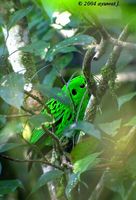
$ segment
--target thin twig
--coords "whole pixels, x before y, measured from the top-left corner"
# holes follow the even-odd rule
[[[31,93],[25,90],[24,93],[33,99],[37,101],[40,105],[44,106],[44,103],[38,98],[40,97],[38,97],[35,95],[34,95]]]
[[[22,107],[20,108],[26,112],[30,113],[31,115],[35,115],[35,114],[32,110],[26,109],[24,106],[20,106]]]
[[[16,162],[24,163],[28,163],[29,162],[30,163],[31,162],[35,163],[33,162],[38,163],[40,163],[51,166],[58,169],[63,171],[63,168],[54,164],[51,163],[43,160],[41,160],[33,159],[35,160],[31,159],[22,159],[24,160],[20,159],[14,158],[1,154],[0,153],[0,157],[4,159]]]
[[[91,195],[89,199],[87,200],[98,200],[103,190],[104,186],[105,177],[107,173],[109,170],[109,168],[107,168],[104,172],[96,186]]]
[[[13,114],[11,115],[2,115],[3,117],[8,118],[18,118],[27,117],[31,117],[33,115],[31,114]]]
[[[110,163],[105,163],[99,164],[94,167],[94,169],[105,169],[110,168],[108,169],[113,168],[111,169],[115,168],[119,169],[119,167],[122,167],[123,163],[123,161],[115,161],[117,162],[112,163],[114,162]]]
[[[79,113],[80,115],[81,108],[85,99],[87,92],[87,90],[86,90],[80,102],[76,115],[75,119],[75,123],[77,123],[79,118]]]
[[[132,199],[132,193],[133,195],[132,191],[133,193],[136,189],[136,181],[134,181],[130,187],[124,199],[124,200],[128,200]]]
[[[43,109],[46,109],[49,114],[52,115],[50,110],[48,106],[43,102],[40,100],[40,98],[35,95],[34,95],[31,93],[27,91],[24,91],[24,93],[36,101],[41,105],[45,108]]]
[[[45,125],[42,125],[42,128],[46,134],[52,138],[56,143],[59,151],[61,154],[62,156],[64,154],[63,151],[59,138],[47,128],[46,127]]]

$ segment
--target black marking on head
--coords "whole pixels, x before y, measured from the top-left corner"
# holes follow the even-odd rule
[[[85,86],[84,82],[83,84],[80,85],[80,88],[84,88]]]
[[[77,94],[77,91],[74,89],[72,89],[72,94],[75,95]]]

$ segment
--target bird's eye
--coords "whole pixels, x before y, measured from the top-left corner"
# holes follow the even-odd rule
[[[83,84],[80,85],[80,88],[84,88],[85,86],[84,82]]]
[[[72,94],[75,95],[77,94],[77,91],[74,89],[72,89]]]

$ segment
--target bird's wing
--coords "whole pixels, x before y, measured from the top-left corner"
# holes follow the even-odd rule
[[[63,116],[66,109],[65,110],[65,105],[64,105],[58,101],[54,99],[50,99],[52,100],[48,101],[46,105],[47,105],[50,111],[50,113],[53,117],[54,118],[52,123],[49,123],[45,122],[44,124],[48,129],[52,130],[52,127],[54,127],[54,131],[55,133],[58,128],[59,124],[62,123],[63,119]],[[46,137],[50,138],[48,136],[42,128],[43,127],[38,127],[40,128],[34,128],[32,132],[32,135],[30,139],[30,143],[34,144],[38,142],[42,137],[43,139],[43,134],[44,136],[44,142],[46,138],[46,140],[46,143],[52,143],[50,142],[49,142],[49,138],[47,141]],[[47,113],[47,110],[45,109],[43,109],[41,113],[43,114],[43,115]]]

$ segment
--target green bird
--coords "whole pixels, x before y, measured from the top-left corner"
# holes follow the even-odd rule
[[[67,84],[62,87],[62,94],[59,95],[65,94],[66,97],[70,98],[71,101],[73,105],[72,107],[61,102],[53,98],[46,103],[46,107],[47,106],[50,113],[53,117],[53,122],[51,123],[45,123],[46,128],[47,128],[52,131],[52,127],[54,127],[53,130],[55,135],[60,139],[65,136],[63,134],[65,129],[69,127],[70,125],[74,123],[77,116],[78,114],[78,120],[83,120],[84,114],[89,98],[88,92],[87,91],[85,78],[82,74],[70,80]],[[37,144],[42,141],[42,144],[49,146],[52,146],[53,142],[51,137],[48,135],[46,133],[41,127],[37,128],[36,128],[32,131],[32,135],[30,139],[30,143],[35,144]],[[47,109],[43,109],[41,113],[44,114],[42,115],[47,114]],[[73,143],[72,145],[71,149],[74,145]],[[70,141],[73,141],[73,137],[72,140]]]

